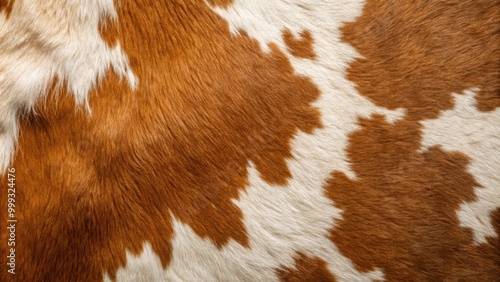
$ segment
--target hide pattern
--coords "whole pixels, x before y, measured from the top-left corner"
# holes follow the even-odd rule
[[[0,2],[0,167],[1,171],[0,222],[7,223],[7,169],[14,166],[16,189],[16,275],[7,272],[8,232],[0,232],[1,281],[463,281],[500,281],[500,2],[487,0],[417,0],[413,1],[357,0],[119,0],[64,1],[60,0],[4,0]]]

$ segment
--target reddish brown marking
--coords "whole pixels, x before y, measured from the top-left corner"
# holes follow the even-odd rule
[[[207,0],[208,3],[213,6],[218,6],[222,8],[228,8],[232,3],[233,5],[234,0]]]
[[[352,180],[342,173],[334,172],[326,187],[328,195],[343,212],[343,218],[331,232],[331,238],[343,254],[350,258],[361,271],[368,271],[378,267],[383,271],[388,281],[447,281],[494,281],[498,279],[500,255],[495,245],[486,245],[478,247],[474,245],[471,231],[460,227],[456,212],[461,203],[474,200],[473,187],[479,185],[467,171],[468,158],[460,153],[446,153],[438,147],[433,147],[423,153],[419,152],[421,140],[421,127],[418,122],[400,121],[394,125],[388,124],[381,116],[375,116],[372,120],[360,120],[361,129],[352,134],[348,154],[358,179]],[[500,228],[497,221],[496,229]]]
[[[116,46],[118,42],[119,39],[118,39],[120,32],[117,25],[118,23],[110,19],[107,20],[99,22],[99,33],[101,34],[101,38],[105,41],[110,48],[112,48]]]
[[[326,261],[316,257],[312,258],[305,255],[299,252],[295,259],[295,268],[283,268],[278,270],[278,274],[281,281],[288,282],[335,282],[336,280],[332,273],[328,270]]]
[[[406,108],[410,119],[419,118],[436,118],[441,110],[453,108],[452,92],[460,93],[465,89],[476,87],[481,90],[478,95],[478,110],[490,111],[500,106],[500,1],[482,0],[472,0],[432,1],[428,0],[402,1],[368,0],[365,6],[363,15],[354,22],[348,24],[343,28],[344,40],[355,47],[364,58],[353,63],[349,70],[349,79],[356,83],[359,91],[377,104],[390,109]]]
[[[290,141],[299,130],[309,133],[321,126],[318,111],[309,105],[319,96],[319,90],[306,78],[296,76],[287,58],[275,45],[270,45],[270,53],[264,53],[257,42],[244,35],[237,37],[231,35],[227,24],[207,7],[203,1],[120,1],[118,34],[108,33],[103,37],[116,37],[128,55],[139,82],[139,89],[132,93],[124,81],[120,82],[114,74],[109,74],[91,97],[92,118],[82,111],[75,112],[72,99],[63,97],[57,104],[49,102],[47,108],[39,107],[37,121],[23,122],[16,159],[19,211],[23,224],[18,228],[19,281],[70,281],[76,277],[86,281],[99,281],[103,272],[109,272],[113,278],[117,269],[125,264],[125,250],[137,255],[148,240],[166,267],[171,257],[172,219],[170,214],[189,226],[200,236],[222,246],[232,239],[248,248],[248,239],[242,220],[242,212],[231,202],[246,185],[248,161],[253,161],[264,180],[274,184],[286,184],[291,174],[285,162],[291,155]],[[1,271],[0,280],[7,281],[6,272]],[[5,211],[5,201],[1,201],[0,208]],[[5,244],[0,244],[0,251],[4,254]],[[0,212],[0,220],[5,221],[5,214]]]
[[[14,4],[15,0],[0,0],[0,11],[1,13],[4,9],[5,10],[7,18],[9,18]]]
[[[300,33],[300,39],[295,38],[295,37],[289,29],[286,29],[283,33],[283,37],[288,49],[292,55],[299,58],[314,59],[316,58],[316,54],[314,51],[314,40],[309,30],[305,30]]]

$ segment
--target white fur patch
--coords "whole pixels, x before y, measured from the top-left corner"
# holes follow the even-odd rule
[[[166,281],[162,267],[160,259],[154,252],[151,245],[149,243],[145,243],[142,253],[138,256],[134,256],[128,252],[126,254],[127,264],[125,267],[126,271],[121,270],[117,272],[116,281],[127,282],[143,282]],[[112,282],[112,281],[108,274],[104,274],[103,280],[106,282]],[[179,280],[170,280],[173,281],[181,281]]]
[[[18,133],[19,117],[34,106],[39,99],[45,96],[56,76],[59,80],[59,84],[66,83],[68,91],[74,96],[77,104],[88,106],[88,94],[101,80],[111,67],[119,77],[125,77],[132,88],[136,88],[137,80],[129,66],[128,59],[119,45],[110,49],[102,39],[99,32],[99,23],[108,20],[116,20],[117,16],[113,0],[40,0],[36,1],[16,0],[8,20],[4,11],[0,15],[0,173],[4,172],[11,160],[15,151]]]
[[[219,249],[211,242],[197,236],[189,226],[174,221],[173,253],[170,265],[160,277],[164,281],[277,281],[276,267],[293,267],[295,252],[302,252],[310,256],[316,256],[327,261],[329,269],[339,281],[368,281],[382,279],[384,275],[379,269],[366,273],[359,272],[328,238],[329,230],[334,227],[336,220],[342,219],[342,213],[325,194],[324,186],[332,171],[345,172],[351,179],[356,177],[350,166],[346,150],[349,140],[349,134],[359,129],[357,122],[360,117],[367,118],[376,113],[385,115],[390,123],[404,116],[404,110],[392,111],[378,107],[357,92],[352,82],[346,80],[346,69],[353,60],[359,56],[353,47],[341,41],[339,28],[346,22],[355,20],[362,12],[363,2],[350,0],[328,1],[290,0],[286,1],[270,0],[238,0],[226,10],[218,8],[212,8],[229,23],[231,31],[237,37],[240,29],[259,42],[262,49],[268,51],[268,43],[275,43],[288,57],[297,74],[309,77],[323,93],[313,105],[321,111],[324,128],[317,130],[312,134],[298,133],[292,143],[292,153],[294,158],[286,161],[293,176],[286,187],[271,186],[260,178],[259,173],[250,162],[248,167],[249,173],[248,186],[235,203],[243,212],[245,229],[248,233],[250,248],[245,248],[234,241]],[[281,33],[287,28],[297,35],[307,28],[315,40],[314,49],[317,55],[315,60],[295,58],[288,52]],[[158,257],[145,248],[145,253],[132,261],[139,264],[141,259],[150,260]],[[138,275],[130,271],[135,268],[127,266],[118,272],[123,281],[130,281],[126,273]]]
[[[490,112],[479,112],[475,106],[476,102],[474,90],[465,90],[463,95],[453,94],[455,98],[455,108],[441,113],[440,118],[421,122],[424,127],[423,132],[423,145],[425,149],[439,144],[444,150],[462,152],[472,159],[468,169],[482,187],[478,187],[474,189],[477,198],[475,202],[462,203],[457,213],[461,226],[472,229],[475,243],[478,244],[487,243],[488,236],[494,238],[498,236],[495,231],[491,219],[491,213],[500,207],[500,109]]]

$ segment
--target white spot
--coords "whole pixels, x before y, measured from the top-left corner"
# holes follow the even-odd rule
[[[475,178],[481,187],[475,187],[474,191],[477,198],[475,202],[462,203],[457,213],[461,226],[472,229],[475,243],[479,244],[486,243],[488,237],[493,238],[498,237],[492,224],[491,213],[500,207],[500,109],[490,112],[479,112],[476,108],[475,93],[478,89],[466,90],[463,95],[453,94],[455,98],[455,108],[441,113],[440,118],[420,122],[423,126],[423,145],[425,149],[437,145],[448,151],[456,151],[466,154],[471,160],[468,170]]]
[[[137,80],[129,66],[128,59],[119,45],[110,49],[100,36],[98,28],[100,22],[108,19],[118,20],[113,0],[96,0],[74,1],[48,0],[30,1],[16,0],[8,20],[4,11],[0,14],[0,173],[4,172],[11,161],[17,143],[19,116],[32,108],[40,98],[44,97],[56,77],[60,80],[59,85],[66,83],[68,91],[73,95],[78,105],[88,106],[88,94],[104,77],[111,67],[118,75],[126,78],[131,88],[137,87]]]

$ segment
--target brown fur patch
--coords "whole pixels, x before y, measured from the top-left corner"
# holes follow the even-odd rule
[[[299,58],[314,59],[316,58],[316,54],[314,51],[314,40],[309,30],[305,30],[300,33],[300,38],[296,38],[288,28],[287,30],[283,31],[283,37],[286,44],[289,50],[292,55]]]
[[[207,1],[210,5],[217,6],[224,8],[226,8],[233,4],[234,0],[207,0]]]
[[[492,245],[474,246],[471,230],[460,228],[456,213],[460,204],[474,199],[473,187],[479,185],[467,171],[468,158],[460,153],[447,153],[435,146],[420,154],[421,128],[418,122],[400,121],[393,125],[389,124],[380,116],[376,116],[372,119],[360,121],[361,129],[352,134],[348,153],[358,180],[352,180],[342,173],[334,172],[326,187],[328,195],[343,212],[343,218],[331,232],[331,237],[342,253],[351,259],[361,271],[372,270],[376,267],[381,268],[388,281],[424,281],[428,280],[477,281],[494,281],[498,279],[500,256],[497,248],[498,238],[489,240]]]
[[[120,32],[118,25],[118,23],[112,20],[107,20],[103,21],[100,21],[98,26],[101,37],[107,44],[111,48],[116,46],[118,42],[119,39],[118,39]]]
[[[348,24],[343,28],[344,40],[355,47],[364,58],[353,63],[349,70],[349,79],[356,83],[361,94],[365,95],[378,105],[391,109],[406,108],[410,119],[417,118],[436,118],[440,110],[453,108],[452,92],[460,93],[465,89],[475,87],[480,89],[478,96],[478,110],[489,111],[500,106],[500,1],[474,0],[431,1],[427,0],[403,1],[368,0],[365,6],[363,15],[354,22]]]
[[[7,18],[9,18],[12,10],[12,8],[14,4],[15,0],[0,0],[0,11],[1,13],[4,9],[5,10]]]
[[[102,37],[116,38],[129,56],[132,67],[139,79],[139,89],[133,92],[113,74],[109,74],[91,97],[92,117],[81,111],[75,111],[73,101],[63,95],[60,101],[38,109],[39,118],[23,123],[16,160],[19,212],[23,225],[18,228],[18,263],[21,267],[16,277],[22,281],[69,281],[76,277],[86,281],[99,281],[103,272],[109,272],[113,278],[117,268],[125,265],[125,250],[138,255],[145,241],[149,241],[165,267],[169,262],[171,253],[172,215],[189,226],[200,236],[221,247],[232,239],[248,248],[248,239],[242,220],[242,213],[232,202],[246,183],[248,161],[254,162],[263,179],[274,184],[286,184],[290,173],[285,161],[291,157],[290,141],[299,130],[309,133],[321,126],[318,111],[309,105],[319,96],[319,90],[306,78],[297,76],[285,55],[273,44],[270,53],[263,53],[257,42],[244,35],[237,37],[232,36],[225,21],[217,16],[201,1],[144,1],[121,1],[118,26]],[[1,272],[0,280],[6,281],[6,272]],[[0,208],[5,211],[3,200]],[[5,222],[3,212],[0,219]]]
[[[317,257],[311,258],[302,253],[298,253],[295,259],[295,268],[283,268],[278,270],[278,274],[281,281],[286,282],[335,282],[336,280],[332,274],[327,267],[327,263],[323,260]]]

